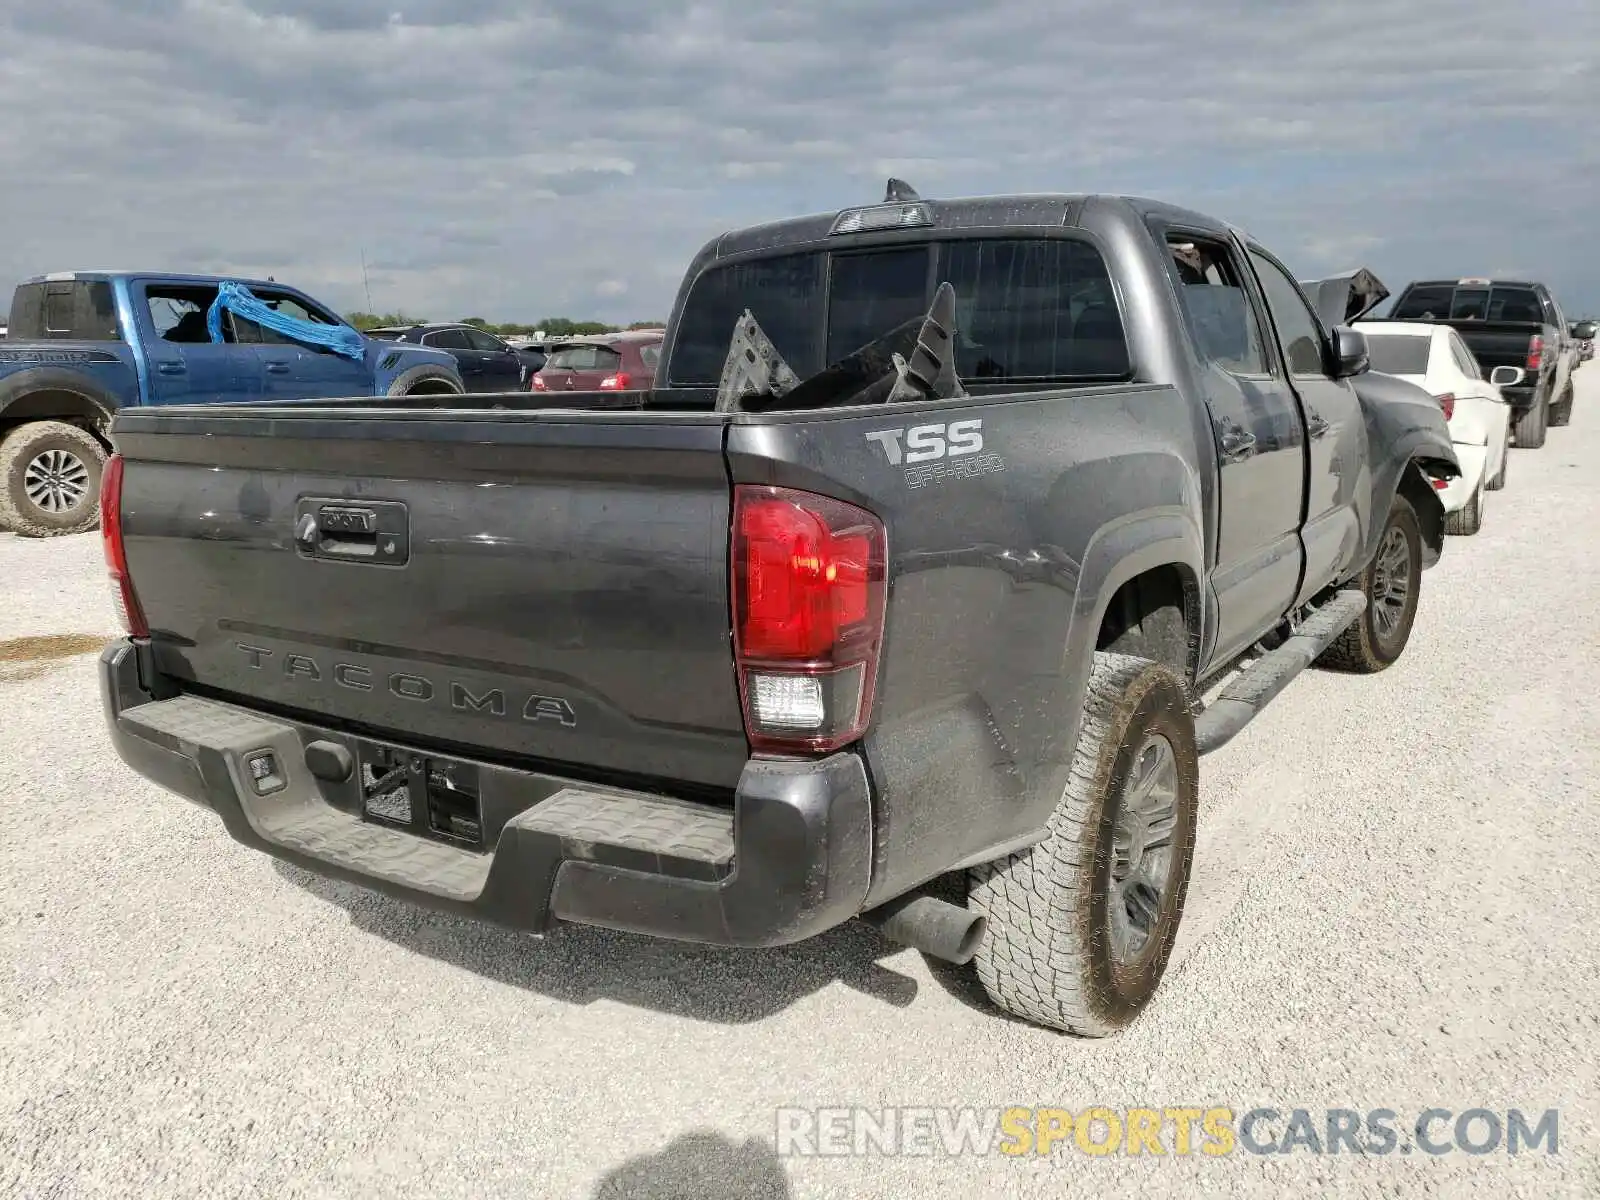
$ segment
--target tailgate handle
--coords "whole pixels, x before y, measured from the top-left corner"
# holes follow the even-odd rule
[[[409,557],[409,520],[405,505],[394,502],[366,502],[359,504],[308,498],[300,500],[293,537],[299,551],[308,557],[388,565],[403,565]]]

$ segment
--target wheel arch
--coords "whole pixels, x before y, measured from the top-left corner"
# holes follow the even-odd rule
[[[16,427],[33,421],[56,420],[78,425],[108,444],[107,431],[118,404],[92,381],[70,371],[44,369],[20,373],[0,381],[0,436]]]
[[[1429,472],[1442,473],[1439,460],[1418,456],[1405,463],[1396,484],[1395,493],[1407,499],[1416,514],[1421,531],[1423,546],[1423,564],[1425,568],[1435,565],[1441,557],[1445,538],[1445,511],[1443,503],[1429,480]],[[1375,530],[1369,541],[1365,563],[1375,556],[1384,525],[1374,521]],[[1452,463],[1452,474],[1459,469]]]
[[[1184,635],[1182,645],[1167,646],[1162,662],[1183,672],[1192,683],[1198,674],[1204,639],[1203,567],[1204,557],[1199,529],[1188,511],[1175,509],[1150,512],[1113,524],[1096,536],[1084,558],[1067,653],[1075,676],[1086,674],[1093,655],[1142,617],[1176,602],[1183,615]]]

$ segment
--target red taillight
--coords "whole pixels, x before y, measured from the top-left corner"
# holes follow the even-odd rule
[[[1449,485],[1449,480],[1438,478],[1431,478],[1432,487],[1437,491],[1442,491],[1447,489]]]
[[[870,723],[883,630],[886,589],[886,535],[882,523],[872,513],[846,503],[810,493],[768,486],[740,485],[735,489],[731,582],[734,642],[746,731],[753,749],[782,752],[830,752],[858,739]]]
[[[1536,334],[1531,336],[1528,348],[1525,367],[1528,372],[1537,372],[1542,365],[1543,340],[1541,335]]]
[[[127,566],[122,528],[121,509],[124,459],[118,454],[113,454],[106,462],[102,475],[100,497],[100,519],[104,556],[113,592],[113,601],[121,626],[133,637],[149,637],[149,629],[137,597]]]
[[[1456,400],[1454,394],[1443,394],[1436,396],[1447,422],[1452,419]]]
[[[625,372],[618,372],[603,379],[599,386],[600,390],[627,390],[630,385],[630,376]]]
[[[543,391],[547,390],[547,386],[541,374],[535,373],[532,378],[531,390],[536,391]]]

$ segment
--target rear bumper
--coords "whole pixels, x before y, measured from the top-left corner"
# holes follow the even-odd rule
[[[191,696],[157,700],[141,679],[138,646],[124,639],[107,647],[100,659],[102,698],[113,744],[123,760],[144,777],[218,813],[234,840],[303,868],[405,898],[429,907],[529,932],[542,932],[563,921],[716,945],[757,947],[799,942],[856,916],[867,894],[871,871],[871,805],[866,771],[859,757],[845,752],[819,761],[751,760],[740,779],[733,810],[601,787],[479,763],[481,795],[516,809],[486,854],[439,842],[362,819],[359,778],[340,784],[316,778],[306,764],[305,746],[318,741],[355,746],[342,734]],[[259,795],[245,761],[270,750],[280,767],[271,794]]]

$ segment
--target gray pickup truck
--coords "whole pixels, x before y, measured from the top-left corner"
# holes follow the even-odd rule
[[[1157,202],[1106,196],[1033,195],[931,202],[894,180],[885,202],[722,234],[693,260],[675,302],[653,391],[471,402],[454,397],[125,410],[114,421],[103,524],[107,561],[129,631],[100,660],[105,708],[116,750],[137,772],[218,813],[234,839],[294,864],[448,911],[542,934],[565,921],[734,947],[792,944],[859,916],[896,941],[975,969],[995,1003],[1024,1019],[1092,1036],[1126,1027],[1156,992],[1180,921],[1195,843],[1199,756],[1225,743],[1311,662],[1362,673],[1389,668],[1408,645],[1423,571],[1441,554],[1443,514],[1432,483],[1459,471],[1442,413],[1429,397],[1359,398],[1350,381],[1367,367],[1363,336],[1341,325],[1327,331],[1280,260],[1228,224]],[[966,873],[966,904],[946,898],[954,873]]]

